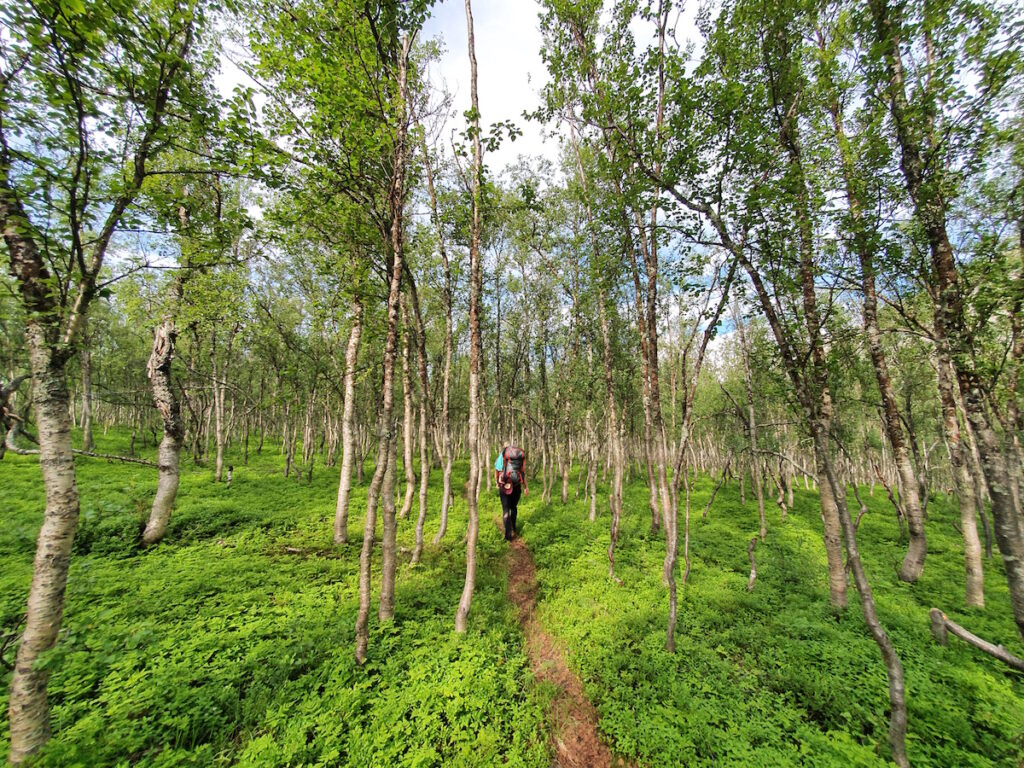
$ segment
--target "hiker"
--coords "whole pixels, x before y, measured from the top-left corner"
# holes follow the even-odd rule
[[[506,445],[499,454],[494,465],[495,479],[499,492],[502,508],[504,528],[504,539],[510,542],[516,533],[516,523],[517,507],[521,494],[528,493],[528,487],[525,470],[525,454],[522,449],[514,445]]]

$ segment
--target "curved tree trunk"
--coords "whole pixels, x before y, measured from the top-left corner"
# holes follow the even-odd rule
[[[999,438],[985,414],[984,397],[977,375],[966,371],[959,371],[958,375],[967,413],[975,434],[992,503],[995,538],[1000,551],[1009,588],[1012,608],[1019,634],[1024,638],[1024,520],[1016,507],[1013,491],[1013,482]]]
[[[800,292],[810,354],[811,372],[805,398],[809,429],[822,431],[822,439],[826,441],[816,448],[816,459],[824,532],[824,539],[828,562],[831,601],[836,610],[847,607],[845,565],[842,554],[842,521],[840,516],[846,508],[845,488],[836,482],[830,482],[831,457],[827,442],[833,414],[833,406],[829,386],[822,323],[818,307],[815,282],[814,225],[811,215],[809,193],[803,166],[803,154],[798,135],[798,127],[789,103],[785,103],[786,115],[780,127],[780,140],[787,152],[789,165],[797,177],[795,206],[798,234]],[[791,92],[782,95],[787,100],[797,98]]]
[[[900,166],[908,193],[914,205],[914,213],[928,240],[934,279],[935,325],[945,344],[963,398],[966,415],[976,440],[983,471],[991,498],[996,542],[1002,555],[1015,621],[1020,635],[1024,638],[1024,524],[1014,496],[1015,488],[999,438],[992,426],[978,371],[974,368],[972,342],[965,317],[957,264],[947,229],[947,202],[941,193],[943,177],[948,169],[930,162],[932,134],[926,130],[920,137],[912,130],[901,49],[903,29],[899,12],[894,14],[886,0],[869,0],[873,23],[873,40],[885,62],[885,89],[900,151]]]
[[[153,345],[147,368],[153,392],[154,402],[163,422],[163,435],[158,454],[158,485],[147,524],[143,534],[143,542],[147,547],[161,541],[166,532],[179,484],[179,456],[184,437],[184,426],[181,416],[180,403],[173,390],[171,379],[171,370],[177,334],[173,317],[169,315],[154,331]]]
[[[918,481],[909,455],[884,352],[877,317],[877,306],[872,263],[865,253],[861,257],[864,297],[864,322],[871,357],[881,397],[884,418],[883,423],[893,451],[893,456],[900,482],[900,502],[907,521],[910,542],[898,575],[902,581],[915,582],[922,573],[927,550],[922,507]]]
[[[860,599],[863,616],[871,634],[880,650],[887,671],[890,705],[889,741],[894,762],[902,768],[909,768],[910,764],[906,753],[907,711],[906,707],[904,675],[901,661],[884,627],[878,618],[872,591],[860,559],[855,527],[851,518],[844,494],[845,490],[839,482],[828,452],[828,428],[824,421],[820,420],[812,425],[815,448],[819,467],[823,470],[823,482],[819,482],[819,489],[824,490],[826,483],[837,501],[837,511],[846,547],[847,558]]]
[[[838,147],[850,216],[852,221],[854,246],[860,262],[863,297],[863,321],[871,359],[881,399],[884,428],[893,452],[893,456],[900,482],[900,504],[907,520],[910,539],[907,551],[899,572],[899,579],[914,583],[922,573],[927,550],[920,487],[912,465],[883,346],[878,319],[874,256],[874,247],[864,218],[863,183],[858,183],[853,151],[845,133],[840,102],[834,95],[829,106]]]

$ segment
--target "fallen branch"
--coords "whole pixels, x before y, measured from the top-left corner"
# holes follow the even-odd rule
[[[997,646],[984,640],[952,621],[940,610],[932,607],[930,614],[932,634],[941,645],[947,645],[947,632],[955,635],[971,645],[1018,670],[1024,672],[1024,661],[1005,650],[1001,645]]]
[[[124,463],[133,463],[151,467],[158,468],[158,464],[144,459],[133,457],[92,452],[82,451],[84,450],[73,449],[73,454],[83,456],[94,458],[103,459],[110,461],[118,461]]]
[[[757,536],[751,538],[747,551],[751,566],[750,576],[746,587],[747,591],[752,591],[756,578],[757,573],[754,552],[757,541]]]
[[[155,463],[141,458],[101,453],[76,449],[71,449],[74,455],[82,456],[126,463],[133,463],[156,468],[159,466]],[[6,448],[12,452],[19,455],[39,455],[40,449],[27,449],[19,447],[14,441],[15,432],[13,430],[7,433],[6,440]]]
[[[5,448],[13,453],[20,455],[30,455],[39,453],[39,449],[24,449],[18,446],[16,442],[16,437],[19,433],[24,435],[31,440],[31,436],[22,431],[22,423],[20,418],[15,417],[12,425],[7,432],[5,436]]]

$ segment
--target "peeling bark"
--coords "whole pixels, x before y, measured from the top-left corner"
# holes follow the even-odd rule
[[[177,334],[172,310],[155,330],[151,354],[148,362],[147,371],[151,382],[154,402],[163,422],[163,435],[158,454],[158,485],[147,524],[143,534],[143,544],[149,546],[161,541],[166,532],[179,484],[179,468],[180,452],[184,437],[184,425],[181,416],[180,403],[173,390],[171,379],[171,370]],[[171,289],[176,293],[180,292],[180,282],[178,289]]]
[[[63,617],[64,595],[73,541],[79,517],[79,498],[75,478],[69,409],[70,401],[66,385],[64,361],[49,349],[44,330],[31,319],[26,330],[34,383],[34,404],[40,447],[40,464],[46,496],[46,505],[43,522],[38,538],[31,586],[29,591],[25,629],[18,648],[9,693],[9,718],[11,738],[10,759],[13,765],[23,762],[49,739],[50,728],[47,692],[48,670],[38,664],[40,656],[56,644]]]

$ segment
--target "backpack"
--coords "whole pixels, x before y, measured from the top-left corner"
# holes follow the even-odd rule
[[[521,486],[523,478],[525,458],[525,453],[519,448],[515,446],[507,446],[503,452],[503,469],[501,475],[502,487],[502,491],[507,494],[511,494]],[[504,487],[508,485],[512,485],[507,491]]]

